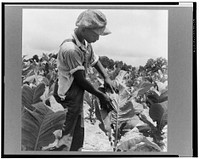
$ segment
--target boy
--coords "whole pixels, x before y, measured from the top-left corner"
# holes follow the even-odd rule
[[[62,147],[67,151],[76,151],[81,150],[83,145],[84,131],[84,127],[82,126],[82,122],[81,114],[82,112],[84,92],[85,90],[94,95],[98,97],[99,99],[105,106],[110,107],[110,98],[105,94],[100,91],[91,84],[85,77],[89,65],[94,66],[104,79],[104,83],[105,87],[109,88],[112,92],[114,88],[112,83],[99,60],[99,58],[93,51],[91,44],[99,40],[99,36],[107,35],[111,33],[106,27],[107,22],[106,18],[104,14],[98,10],[93,10],[89,9],[81,13],[78,18],[76,22],[77,27],[74,31],[74,33],[70,39],[64,40],[60,47],[57,59],[58,61],[58,80],[56,84],[54,95],[55,99],[60,103],[61,103],[63,107],[68,109],[68,112],[66,114],[66,120],[63,126],[62,133],[62,137],[59,142],[57,146],[58,149]]]

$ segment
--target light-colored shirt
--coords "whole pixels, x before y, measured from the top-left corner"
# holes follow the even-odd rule
[[[71,39],[68,39],[64,40],[60,47],[58,54],[57,62],[58,72],[58,94],[61,99],[64,99],[65,97],[66,92],[67,92],[72,84],[73,80],[74,80],[73,73],[77,71],[78,70],[84,70],[86,71],[89,66],[94,66],[97,62],[99,59],[99,58],[93,51],[92,46],[89,42],[88,44],[85,40],[85,45],[84,45],[80,42],[74,32]],[[73,39],[74,41],[74,42],[72,41]]]

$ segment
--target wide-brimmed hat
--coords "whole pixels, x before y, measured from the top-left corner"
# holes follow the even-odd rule
[[[93,31],[99,35],[107,35],[111,33],[107,27],[106,28],[107,22],[105,15],[101,12],[102,11],[89,9],[81,13],[78,17],[76,22],[76,26],[86,28],[92,29]]]

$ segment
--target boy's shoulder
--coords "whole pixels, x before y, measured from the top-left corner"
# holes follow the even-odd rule
[[[67,39],[65,40],[64,40],[60,46],[61,50],[65,51],[70,50],[72,51],[77,49],[76,45],[73,41],[72,39]]]

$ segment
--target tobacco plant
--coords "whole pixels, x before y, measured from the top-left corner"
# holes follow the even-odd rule
[[[167,124],[167,96],[166,92],[160,94],[155,84],[148,82],[141,82],[138,87],[134,92],[130,92],[123,81],[123,75],[125,74],[121,73],[120,77],[116,77],[116,81],[114,81],[117,88],[118,88],[118,92],[113,93],[107,92],[104,88],[100,88],[101,91],[105,93],[112,99],[110,105],[115,109],[111,110],[107,109],[107,106],[105,106],[101,103],[96,102],[96,110],[97,110],[96,114],[97,118],[101,121],[100,128],[105,132],[108,137],[110,141],[114,151],[135,151],[138,147],[136,146],[143,142],[144,142],[149,146],[156,151],[162,151],[162,135],[163,135],[162,131],[163,127]],[[133,138],[124,142],[120,141],[122,136],[126,135],[127,132],[136,127],[139,131],[139,132],[143,134],[142,137],[137,138]],[[145,109],[149,111],[150,121],[147,119],[146,114],[143,113]],[[150,137],[153,138],[153,141],[149,141],[146,137]],[[146,124],[138,126],[141,122]],[[164,101],[166,103],[159,103]],[[156,127],[154,123],[152,122],[156,122]],[[127,146],[121,146],[125,144]]]

